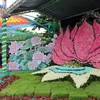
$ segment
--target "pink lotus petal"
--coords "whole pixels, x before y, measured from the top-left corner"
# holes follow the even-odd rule
[[[69,58],[65,55],[64,54],[61,50],[61,42],[63,37],[63,33],[61,32],[56,41],[54,49],[59,57],[63,60],[67,60],[68,61],[73,60]]]
[[[55,51],[52,51],[52,59],[54,62],[55,63],[59,65],[63,65],[64,63],[64,61],[59,58]]]
[[[100,47],[94,51],[90,53],[89,52],[89,56],[87,60],[88,60],[92,57],[98,54],[100,54]]]
[[[71,32],[71,40],[73,40],[75,36],[76,32],[78,28],[76,24],[75,26]]]
[[[89,57],[91,57],[95,55],[100,53],[100,36],[98,36],[94,41],[89,51]]]
[[[89,53],[94,51],[98,48],[100,47],[100,36],[98,36],[94,41],[89,51]]]
[[[98,63],[90,63],[96,68],[100,68],[100,62],[96,62]]]
[[[94,56],[89,59],[89,61],[92,65],[93,64],[94,67],[99,68],[100,68],[100,54],[98,54]]]
[[[76,35],[75,34],[74,42],[74,46],[77,57],[82,60],[86,60],[88,56],[89,49],[90,49],[94,39],[94,34],[92,26],[85,21],[84,22],[79,28]]]
[[[65,55],[66,53],[67,58],[68,56],[70,60],[74,60],[75,55],[74,54],[73,44],[72,40],[69,39],[69,33],[70,35],[69,28],[67,27],[66,31],[62,40],[61,45],[62,53],[63,51]]]
[[[96,37],[100,35],[100,24],[95,21],[97,20],[94,20],[93,24],[94,32],[95,30],[95,35]]]

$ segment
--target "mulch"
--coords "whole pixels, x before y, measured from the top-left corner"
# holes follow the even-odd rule
[[[36,100],[68,100],[68,98],[60,99],[51,99],[51,97],[49,96],[46,97],[42,96],[35,96],[34,94],[32,95],[25,95],[21,97],[17,96],[6,96],[8,95],[4,96],[0,96],[0,100],[32,100],[32,98],[35,98],[33,100],[35,99]],[[14,81],[19,79],[19,77],[14,75],[10,76],[5,76],[1,79],[5,82],[0,83],[0,91],[2,91],[5,87],[6,89],[7,85],[12,84]],[[91,97],[90,97],[86,100],[100,100],[100,99],[95,98]]]

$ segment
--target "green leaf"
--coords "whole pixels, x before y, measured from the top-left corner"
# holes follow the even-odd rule
[[[19,63],[20,63],[25,59],[21,57],[16,61]]]
[[[47,67],[47,64],[43,62],[38,66],[38,69],[42,69]]]
[[[41,47],[37,50],[42,52],[45,53],[49,53],[51,51],[47,48],[45,47]]]
[[[18,58],[16,55],[12,54],[10,56],[10,61],[16,61]]]
[[[24,64],[26,65],[21,66],[22,70],[30,70],[28,68],[28,64]]]
[[[18,53],[18,55],[25,54],[27,52],[24,50],[19,50]]]

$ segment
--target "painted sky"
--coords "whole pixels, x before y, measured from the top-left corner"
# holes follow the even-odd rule
[[[7,0],[7,8],[13,4],[16,0]],[[30,15],[36,17],[38,17],[36,16],[40,13],[36,12],[32,12],[30,13],[25,13],[25,15]],[[34,31],[40,33],[45,31],[45,30],[41,28],[40,30],[37,29]],[[4,4],[3,3],[3,0],[0,0],[0,5]],[[27,28],[27,30],[31,30],[33,28]],[[27,17],[30,18],[31,20],[31,17]],[[25,18],[24,14],[23,15]],[[33,19],[33,18],[32,17],[32,19]]]

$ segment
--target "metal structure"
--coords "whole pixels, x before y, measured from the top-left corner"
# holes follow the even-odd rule
[[[16,1],[12,4],[13,5],[9,7],[6,12],[8,15],[8,17],[10,13],[16,9],[25,2],[28,0],[18,0]]]
[[[6,12],[8,16],[10,16],[10,14],[15,14],[16,13],[16,14],[19,13],[19,10],[20,10],[20,12],[29,12],[29,11],[32,11],[35,10],[37,8],[37,6],[43,5],[44,3],[46,3],[51,0],[17,0],[9,8],[8,7]],[[24,3],[24,6],[23,6]],[[14,12],[13,11],[14,11]],[[12,12],[13,12],[13,13]]]
[[[86,13],[89,11],[93,10],[97,10],[100,11],[100,1],[98,0],[76,0],[78,1],[74,0],[18,0],[10,6],[7,10],[7,14],[9,15],[10,14],[17,14],[23,12],[36,10],[36,11],[38,10],[40,12],[44,13],[44,14],[52,16],[52,17],[57,19],[60,20],[68,19],[72,17],[78,16]]]

